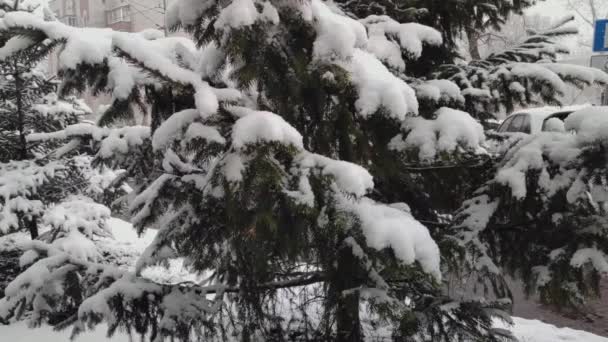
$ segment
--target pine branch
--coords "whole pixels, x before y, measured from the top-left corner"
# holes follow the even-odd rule
[[[191,87],[194,85],[181,82],[170,77],[164,74],[158,70],[148,66],[145,62],[141,61],[119,47],[115,46],[114,45],[114,49],[118,56],[124,58],[132,64],[136,65],[137,67],[151,75],[153,77],[161,81],[181,88],[186,88]]]
[[[251,288],[247,287],[247,288],[237,286],[225,287],[216,285],[212,285],[206,288],[199,288],[208,294],[212,294],[224,292],[225,293],[238,293],[244,290],[273,290],[296,287],[304,286],[326,281],[327,280],[327,276],[320,272],[311,272],[309,273],[304,273],[305,275],[282,281],[276,281],[263,284]]]
[[[481,160],[482,161],[477,160],[477,162],[472,164],[466,163],[462,163],[442,165],[430,165],[426,166],[411,164],[407,164],[402,166],[402,168],[408,171],[425,171],[443,169],[467,168],[476,168],[481,167],[485,165],[493,159],[488,157],[488,158]]]

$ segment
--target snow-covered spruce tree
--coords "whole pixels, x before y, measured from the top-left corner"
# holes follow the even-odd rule
[[[337,0],[336,2],[347,12],[359,18],[363,18],[372,15],[386,15],[402,23],[407,22],[416,22],[433,27],[440,31],[444,39],[444,44],[435,47],[431,47],[424,52],[423,57],[416,61],[412,61],[411,73],[415,75],[427,75],[441,64],[452,63],[454,58],[460,57],[455,47],[458,41],[466,37],[470,55],[475,59],[480,59],[478,42],[479,36],[489,29],[499,30],[501,26],[511,14],[521,14],[524,9],[534,4],[536,0],[470,0],[466,1],[456,0],[385,0],[377,1],[355,0]]]
[[[4,233],[16,229],[29,229],[33,238],[37,236],[36,222],[40,217],[43,202],[52,203],[65,196],[71,182],[78,182],[78,174],[66,164],[55,160],[38,159],[51,151],[53,145],[28,142],[27,135],[32,132],[47,132],[65,127],[76,122],[90,110],[84,104],[72,99],[67,101],[59,100],[52,91],[56,85],[50,82],[45,75],[35,69],[27,69],[28,59],[24,56],[0,60],[0,69],[7,71],[2,75],[4,83],[0,90],[0,96],[4,100],[0,106],[0,130],[2,143],[0,161],[0,185],[3,195],[0,201],[0,232]]]
[[[518,139],[502,161],[494,178],[478,189],[476,196],[466,202],[456,217],[456,223],[453,228],[454,237],[469,248],[467,263],[469,269],[480,273],[482,278],[492,277],[498,279],[503,277],[503,272],[525,281],[528,294],[538,293],[542,302],[567,310],[581,310],[586,300],[598,296],[598,279],[608,271],[605,203],[607,187],[605,176],[606,162],[606,120],[608,107],[590,107],[568,117],[559,132],[544,132],[538,135]],[[517,253],[513,253],[513,246],[517,246]],[[576,135],[565,132],[575,130]]]
[[[529,32],[529,36],[519,45],[511,49],[490,55],[484,59],[471,61],[465,64],[442,65],[434,76],[439,79],[448,79],[459,85],[466,100],[466,111],[480,120],[492,119],[511,112],[518,107],[527,107],[545,104],[554,105],[562,105],[560,100],[564,97],[568,86],[582,88],[593,85],[607,85],[608,76],[600,70],[574,65],[555,63],[558,55],[568,53],[568,49],[557,42],[559,38],[577,33],[577,29],[569,24],[574,20],[574,16],[568,16],[557,22],[553,27],[541,32]]]
[[[13,69],[9,66],[4,85],[0,90],[0,96],[4,99],[0,109],[0,126],[2,145],[0,184],[4,194],[0,202],[0,232],[4,233],[16,229],[29,229],[33,238],[37,236],[36,220],[40,217],[41,202],[51,203],[63,197],[72,181],[78,182],[77,173],[64,163],[52,160],[34,160],[35,156],[41,157],[51,151],[52,145],[27,142],[27,133],[48,131],[62,128],[78,121],[89,109],[78,102],[70,102],[58,100],[52,90],[55,86],[48,83],[46,77],[35,70],[26,71],[23,65],[13,64],[19,69]],[[10,63],[0,62],[0,69]]]
[[[434,339],[496,338],[504,333],[490,329],[492,312],[483,310],[483,303],[450,306],[439,290],[439,250],[424,226],[414,220],[406,204],[385,205],[365,195],[373,188],[372,176],[359,163],[373,169],[386,146],[405,121],[419,112],[414,90],[388,70],[375,55],[365,50],[369,39],[365,26],[317,1],[270,2],[234,1],[224,7],[214,2],[177,2],[168,21],[191,31],[202,49],[182,45],[162,51],[166,39],[149,40],[141,35],[105,32],[95,37],[99,48],[89,50],[92,30],[80,30],[26,16],[5,15],[2,24],[10,31],[29,30],[63,44],[59,57],[68,86],[80,83],[72,80],[82,74],[90,80],[113,80],[100,85],[130,101],[142,85],[154,103],[151,146],[156,156],[150,184],[132,201],[133,221],[141,229],[151,224],[162,229],[137,268],[181,256],[193,270],[212,272],[206,284],[162,284],[57,252],[40,243],[32,246],[42,258],[31,267],[48,269],[45,280],[34,285],[18,278],[11,286],[15,289],[1,304],[5,319],[22,309],[35,311],[35,322],[54,320],[65,312],[53,312],[53,307],[80,306],[66,322],[76,322],[76,331],[105,319],[112,331],[121,326],[159,338],[170,336],[188,340],[193,330],[219,339],[259,337],[330,338],[353,342],[373,333],[370,324],[388,323],[390,334],[401,340],[421,334]],[[449,123],[469,127],[476,136],[461,144],[460,133],[442,140],[439,150],[475,149],[484,133],[466,113],[445,109],[436,114],[445,118],[445,124],[426,123],[427,132],[441,132]],[[441,34],[427,27],[371,18],[368,24],[391,29],[411,38],[400,45],[415,55],[421,51],[422,43],[441,44]],[[60,136],[97,139],[108,147],[99,151],[129,153],[131,135],[116,135],[117,129],[107,128],[85,132],[69,126]],[[47,290],[47,284],[78,285],[65,278],[64,266],[83,276],[80,302]],[[418,141],[426,144],[426,154],[436,147],[436,141]],[[205,294],[217,294],[211,302]],[[391,196],[379,193],[377,199]]]
[[[100,230],[92,228],[88,220],[93,220],[102,227],[103,221],[109,217],[109,210],[103,206],[82,198],[75,200],[73,194],[85,194],[98,196],[109,173],[90,172],[90,159],[83,156],[73,156],[62,158],[54,151],[60,144],[55,142],[31,139],[35,135],[45,135],[78,122],[91,111],[83,102],[73,97],[58,98],[55,92],[59,82],[45,75],[42,61],[55,45],[52,41],[38,44],[25,33],[17,36],[0,35],[3,51],[0,55],[0,138],[0,232],[3,241],[0,251],[2,270],[0,297],[4,297],[4,289],[11,275],[27,264],[19,261],[15,254],[23,247],[20,243],[24,238],[24,233],[17,231],[28,231],[31,239],[42,239],[59,250],[81,257],[97,255],[97,249],[89,238],[99,236],[107,239],[107,234],[99,234]],[[4,2],[0,3],[4,12],[32,12],[36,9],[17,1],[11,1],[10,7]],[[111,249],[107,248],[98,254],[115,259]],[[33,257],[33,252],[24,254],[25,259]],[[102,213],[95,217],[94,212]]]
[[[37,138],[98,142],[98,160],[150,166],[139,180],[145,184],[131,204],[134,225],[160,227],[157,237],[140,261],[135,274],[71,256],[42,243],[31,246],[40,258],[32,267],[38,273],[45,269],[43,280],[32,285],[27,275],[14,281],[10,295],[0,303],[2,318],[9,319],[22,310],[34,312],[34,323],[63,320],[59,327],[74,323],[76,333],[105,319],[112,333],[120,326],[158,340],[171,336],[186,341],[196,335],[208,339],[319,339],[360,340],[382,327],[397,340],[424,338],[434,340],[495,340],[509,333],[490,328],[497,303],[482,301],[459,303],[443,296],[439,287],[439,250],[426,229],[412,217],[424,210],[435,215],[433,206],[396,186],[407,168],[399,169],[408,154],[430,162],[452,153],[475,156],[483,139],[483,129],[465,112],[438,107],[465,103],[457,85],[448,81],[412,79],[404,74],[406,63],[421,55],[424,45],[442,45],[441,33],[419,24],[401,24],[387,17],[369,17],[357,22],[319,0],[263,2],[240,0],[230,2],[178,1],[172,7],[167,21],[192,33],[199,48],[180,40],[89,29],[77,29],[23,15],[7,15],[0,24],[8,32],[35,32],[42,40],[61,41],[60,66],[66,80],[63,89],[74,89],[86,84],[112,92],[115,100],[101,123],[108,124],[130,113],[129,105],[145,98],[152,103],[152,130],[140,127],[117,128],[72,126],[59,133]],[[210,273],[202,283],[159,283],[141,276],[147,266],[181,257],[193,271]],[[68,298],[48,288],[59,283],[79,294]],[[68,279],[64,269],[73,271]]]

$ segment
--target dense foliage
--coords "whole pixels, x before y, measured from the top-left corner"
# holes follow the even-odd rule
[[[584,149],[585,142],[556,133],[519,142],[497,166],[484,148],[485,134],[479,120],[537,102],[556,103],[566,82],[582,86],[607,83],[608,75],[585,68],[568,68],[550,63],[561,50],[551,38],[555,32],[535,33],[518,48],[464,65],[436,66],[455,53],[453,41],[459,31],[499,24],[508,13],[519,11],[528,2],[432,2],[412,3],[340,1],[177,1],[167,13],[167,24],[192,34],[192,39],[164,36],[158,32],[127,33],[87,28],[78,29],[22,12],[5,13],[0,20],[1,53],[16,59],[41,46],[57,47],[62,98],[87,87],[112,94],[112,104],[102,113],[97,126],[77,123],[51,133],[36,130],[27,140],[49,145],[68,142],[58,153],[68,157],[85,146],[94,153],[94,165],[126,169],[114,184],[129,178],[136,189],[129,202],[131,221],[140,232],[153,226],[159,233],[132,270],[101,263],[91,242],[81,250],[68,249],[63,239],[88,240],[104,235],[108,212],[87,199],[73,198],[55,207],[66,221],[51,221],[54,239],[31,242],[21,264],[30,266],[7,287],[5,300],[0,301],[0,319],[20,319],[25,311],[34,324],[49,323],[78,332],[106,321],[111,334],[121,327],[159,341],[165,338],[215,340],[327,340],[350,341],[388,337],[396,340],[493,341],[513,338],[508,331],[492,328],[493,317],[508,319],[509,295],[498,266],[529,276],[532,264],[547,262],[544,252],[563,246],[563,237],[545,238],[552,232],[504,236],[501,222],[529,218],[529,209],[541,214],[533,229],[565,209],[565,201],[549,202],[537,191],[527,190],[529,172],[541,172],[544,161],[548,164],[543,184],[565,172],[572,181],[590,159],[562,165],[563,159],[545,150],[525,169],[517,158],[529,158],[529,146],[561,139],[570,147]],[[450,298],[441,280],[457,270],[476,271],[494,290],[492,298]],[[201,280],[196,282],[161,281],[144,276],[146,268],[178,259]],[[574,272],[542,282],[543,299],[559,305],[564,285],[581,274]],[[536,242],[524,263],[507,248],[513,238]],[[126,125],[137,115],[150,115],[150,127]],[[576,254],[580,241],[571,240],[564,255]],[[70,224],[73,213],[87,214],[83,224]],[[563,219],[565,238],[578,222]],[[565,266],[562,261],[546,266],[544,275]],[[434,49],[448,52],[429,59],[425,53]],[[465,201],[477,187],[485,183],[472,200]],[[580,238],[587,242],[597,238],[595,233]],[[579,254],[580,266],[592,258]],[[562,217],[581,217],[576,211]],[[578,210],[592,210],[582,203]]]

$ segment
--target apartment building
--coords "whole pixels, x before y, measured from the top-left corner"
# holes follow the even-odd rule
[[[165,0],[59,0],[49,0],[49,6],[59,20],[68,25],[80,27],[107,27],[117,30],[132,32],[136,32],[150,28],[162,29],[164,25]]]
[[[57,19],[68,25],[80,27],[88,26],[93,27],[105,27],[105,9],[103,5],[103,0],[49,0],[49,7],[54,12]]]
[[[164,12],[165,4],[164,0],[49,0],[49,8],[54,12],[57,19],[68,25],[78,27],[93,27],[102,28],[106,27],[127,32],[136,32],[152,28],[163,30],[164,26]],[[105,94],[93,95],[88,91],[81,95],[85,101],[94,111],[101,105],[109,103],[111,95]],[[48,70],[52,75],[58,71],[56,55],[51,54],[48,61]]]
[[[103,2],[105,10],[106,27],[110,27],[115,30],[135,32],[150,28],[163,29],[164,23],[165,2],[162,0],[94,0]]]

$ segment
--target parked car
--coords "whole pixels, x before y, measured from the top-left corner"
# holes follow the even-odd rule
[[[543,131],[558,131],[563,129],[563,121],[573,112],[583,108],[590,107],[587,105],[582,106],[561,107],[549,107],[529,108],[515,112],[507,117],[496,130],[497,133],[519,133],[534,134]]]
[[[495,130],[486,131],[486,149],[493,157],[500,158],[507,151],[510,145],[510,138],[518,134],[536,134],[545,131],[562,132],[566,131],[564,120],[571,114],[581,109],[590,107],[590,105],[584,105],[582,106],[560,107],[543,107],[522,109],[509,115]]]

